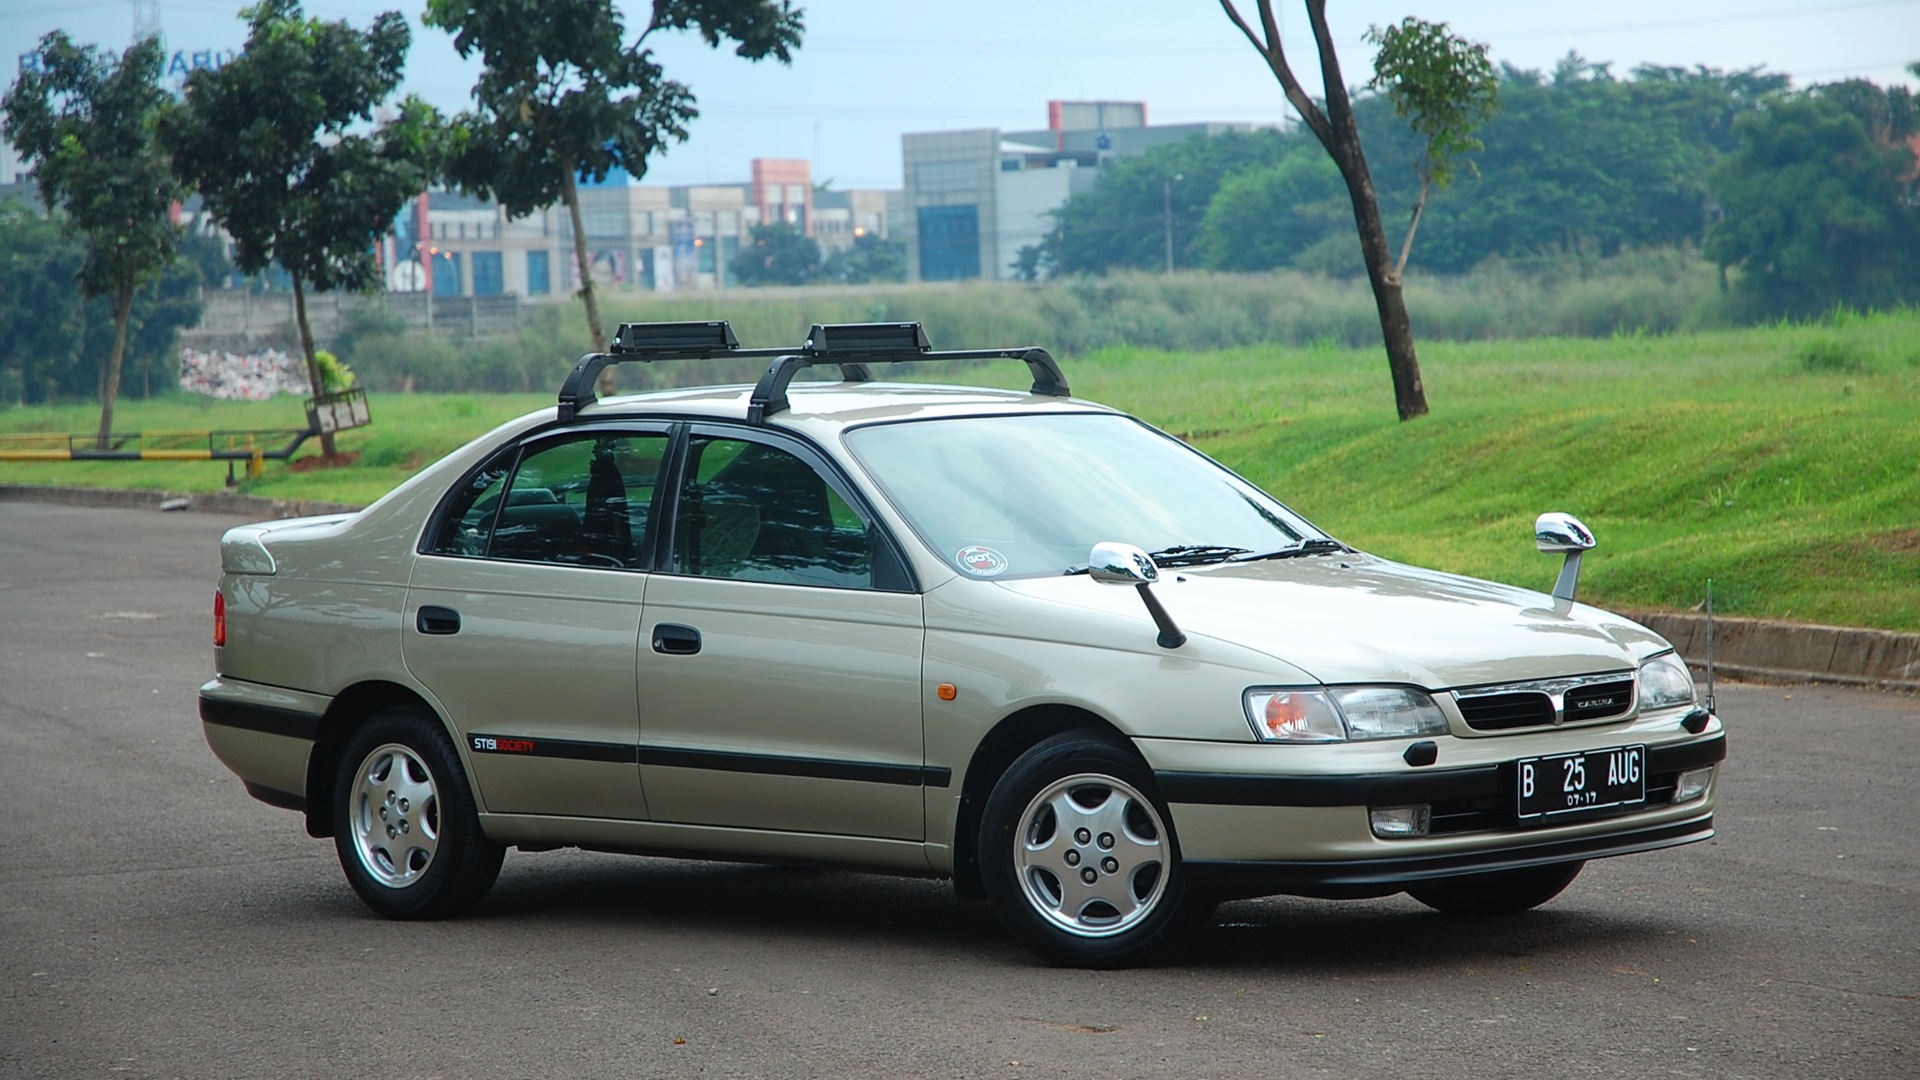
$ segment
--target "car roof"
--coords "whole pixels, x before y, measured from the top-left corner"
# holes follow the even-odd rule
[[[793,429],[815,437],[833,435],[849,427],[871,423],[992,415],[1068,414],[1111,414],[1117,411],[1088,401],[993,388],[919,383],[861,382],[794,382],[788,390],[789,407],[765,419],[765,427]],[[578,419],[587,420],[670,415],[686,419],[709,418],[719,421],[748,422],[753,385],[725,385],[651,391],[602,399],[579,409]]]

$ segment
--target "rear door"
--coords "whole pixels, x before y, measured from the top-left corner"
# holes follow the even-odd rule
[[[649,582],[639,654],[641,719],[640,766],[653,820],[920,841],[924,836],[924,787],[946,782],[924,768],[920,682],[924,629],[922,606],[896,550],[852,488],[813,449],[761,429],[695,425],[687,438],[662,568]]]
[[[668,443],[668,427],[664,424],[576,430],[539,438],[504,452],[478,470],[444,506],[416,564],[408,599],[403,649],[408,668],[442,705],[462,740],[482,804],[488,811],[638,820],[648,816],[637,773],[638,709],[634,663],[645,589],[646,530]]]

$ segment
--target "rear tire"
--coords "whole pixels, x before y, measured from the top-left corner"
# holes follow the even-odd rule
[[[1449,878],[1411,887],[1406,890],[1414,899],[1444,914],[1466,916],[1495,916],[1513,914],[1540,906],[1560,894],[1579,874],[1585,863],[1577,861],[1551,865]]]
[[[1146,963],[1182,937],[1196,921],[1202,905],[1190,902],[1170,814],[1153,790],[1151,774],[1130,750],[1092,731],[1071,731],[1044,740],[1019,757],[995,785],[983,809],[978,850],[983,886],[999,918],[1023,943],[1051,964],[1114,969]]]
[[[334,788],[333,823],[337,855],[350,885],[368,906],[386,918],[415,920],[450,917],[467,913],[485,897],[501,869],[506,847],[487,840],[479,824],[470,785],[449,737],[435,719],[412,707],[394,707],[378,712],[350,738],[342,754]]]

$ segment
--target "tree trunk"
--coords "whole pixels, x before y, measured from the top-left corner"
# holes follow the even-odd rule
[[[312,395],[317,399],[325,393],[324,381],[318,365],[316,351],[308,319],[303,282],[298,274],[293,274],[292,279],[297,323]],[[323,454],[330,460],[336,453],[335,433],[328,431],[321,435]]]
[[[1308,0],[1307,9],[1320,56],[1326,99],[1326,124],[1322,139],[1346,181],[1387,351],[1398,416],[1403,421],[1429,413],[1401,283],[1389,248],[1375,193],[1325,15],[1325,0]]]
[[[108,363],[102,374],[100,388],[102,408],[95,447],[100,450],[109,450],[109,438],[112,431],[114,409],[119,389],[134,290],[131,282],[123,284],[112,300],[115,328],[114,342]]]
[[[1403,421],[1429,413],[1401,280],[1394,267],[1376,197],[1365,162],[1358,152],[1358,137],[1349,112],[1345,126],[1351,134],[1354,149],[1349,160],[1337,159],[1347,180],[1363,254],[1383,334],[1383,342],[1388,358],[1398,417]],[[1337,132],[1342,122],[1333,120]]]
[[[568,210],[573,231],[576,266],[581,285],[579,295],[584,302],[586,319],[595,351],[602,353],[608,351],[608,342],[602,324],[591,274],[591,263],[582,221],[576,177],[572,169],[565,171],[562,196]],[[611,392],[613,388],[611,365],[602,371],[599,385],[601,394]]]

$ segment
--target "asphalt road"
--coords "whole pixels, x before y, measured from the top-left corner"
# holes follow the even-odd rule
[[[1594,863],[1558,901],[1525,916],[1483,921],[1443,919],[1405,898],[1345,903],[1281,899],[1227,905],[1190,953],[1155,969],[1096,974],[1041,967],[1007,937],[984,907],[955,900],[946,884],[856,874],[561,853],[511,854],[497,888],[474,918],[442,924],[389,924],[370,915],[345,886],[329,843],[305,837],[298,816],[253,802],[203,745],[194,694],[211,669],[210,620],[218,535],[234,518],[0,501],[0,1075],[30,1077],[1042,1076],[1241,1077],[1912,1077],[1920,1074],[1920,812],[1920,698],[1839,688],[1721,686],[1719,707],[1731,730],[1718,837],[1713,843]]]

